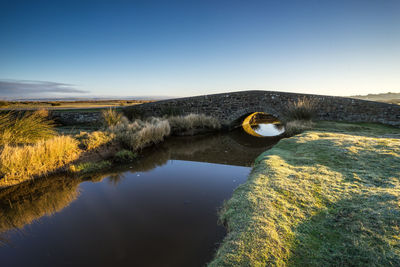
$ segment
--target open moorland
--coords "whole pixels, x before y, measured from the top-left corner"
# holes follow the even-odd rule
[[[390,93],[373,94],[363,95],[357,95],[352,97],[354,98],[366,100],[382,102],[393,104],[399,104],[400,106],[400,93],[392,93],[388,92]]]
[[[112,107],[116,107],[133,105],[151,102],[153,101],[148,100],[81,100],[65,101],[61,100],[37,101],[12,101],[0,100],[0,109],[7,110],[24,110],[47,109],[94,109]]]

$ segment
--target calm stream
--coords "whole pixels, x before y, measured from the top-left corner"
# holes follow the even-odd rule
[[[172,137],[162,144],[144,151],[142,156],[137,162],[119,167],[107,173],[78,178],[59,176],[33,181],[0,191],[0,252],[1,266],[203,266],[210,261],[226,233],[225,228],[218,224],[217,212],[225,200],[230,198],[234,189],[246,180],[255,158],[261,153],[275,144],[280,138],[261,138],[248,135],[241,128],[229,133],[192,137]]]

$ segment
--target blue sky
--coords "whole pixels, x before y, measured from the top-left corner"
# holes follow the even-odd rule
[[[199,1],[108,1],[70,0],[36,1],[0,0],[0,97],[14,96],[86,96],[90,95],[129,96],[157,95],[184,96],[242,90],[257,89],[337,95],[346,95],[388,92],[400,92],[400,1],[318,1],[209,1],[205,0]]]

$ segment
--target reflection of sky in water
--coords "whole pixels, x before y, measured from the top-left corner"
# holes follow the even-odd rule
[[[259,124],[255,126],[252,126],[253,130],[257,133],[263,136],[276,136],[281,134],[284,133],[285,130],[283,126],[278,124],[273,124],[270,123],[266,124]]]
[[[279,138],[260,138],[250,135],[240,128],[230,132],[210,135],[187,137],[171,137],[156,147],[143,150],[139,159],[131,164],[119,166],[107,173],[82,177],[51,177],[34,181],[28,185],[20,185],[11,191],[0,192],[0,266],[54,266],[58,265],[83,266],[203,266],[210,262],[219,244],[226,233],[224,227],[218,224],[218,216],[217,211],[225,200],[230,198],[234,189],[246,180],[255,158],[277,142]],[[2,244],[2,237],[9,244]]]

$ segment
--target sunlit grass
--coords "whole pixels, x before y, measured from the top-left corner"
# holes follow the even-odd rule
[[[122,115],[123,114],[119,112],[112,108],[108,108],[108,109],[102,111],[102,115],[103,121],[105,127],[111,127],[116,125],[121,122]]]
[[[376,125],[338,124],[325,122],[314,127],[319,131],[309,131],[291,138],[282,140],[274,147],[260,156],[246,183],[238,187],[221,212],[221,219],[228,227],[228,234],[210,266],[396,266],[400,265],[400,208],[398,204],[400,200],[400,139],[382,136],[383,129],[392,135],[400,133],[399,129]],[[338,128],[340,132],[332,132],[328,128]],[[355,131],[345,130],[345,128],[356,129]]]
[[[68,169],[75,173],[88,173],[109,167],[112,161],[119,162],[132,161],[136,156],[135,152],[149,146],[162,142],[171,132],[170,122],[165,118],[151,118],[145,121],[139,120],[132,122],[114,110],[110,109],[104,112],[104,117],[106,128],[101,131],[87,132],[69,136],[55,136],[52,123],[47,119],[48,115],[45,111],[39,111],[18,116],[12,113],[3,113],[0,117],[0,133],[2,137],[0,145],[0,187],[11,186],[32,178],[42,176],[57,171],[64,171]],[[181,118],[174,118],[174,125],[180,129],[189,129],[205,127],[219,127],[217,121],[207,116],[191,114]],[[115,151],[123,147],[128,148],[132,151],[125,150],[114,155]],[[102,152],[108,157],[103,159]],[[113,149],[108,153],[109,146]]]
[[[80,142],[81,146],[84,150],[89,151],[110,143],[114,140],[115,136],[116,135],[107,131],[95,131],[90,133],[86,132],[79,132],[81,133],[75,136]]]
[[[67,136],[59,136],[48,140],[43,140],[31,145],[18,146],[10,145],[4,145],[0,150],[0,187],[12,185],[31,178],[31,177],[43,175],[62,167],[78,158],[82,151],[78,147],[79,142],[74,138]]]
[[[11,112],[0,113],[0,145],[9,144],[32,144],[40,140],[52,138],[56,133],[54,127],[53,122],[46,117],[46,112],[42,111],[37,111],[35,112],[26,112],[22,114]]]
[[[121,122],[113,127],[110,127],[109,130],[116,135],[117,140],[127,147],[135,151],[160,142],[164,140],[170,133],[170,128],[169,124],[167,120],[163,119],[154,118],[148,121],[144,121],[138,120],[131,122],[124,117]]]

